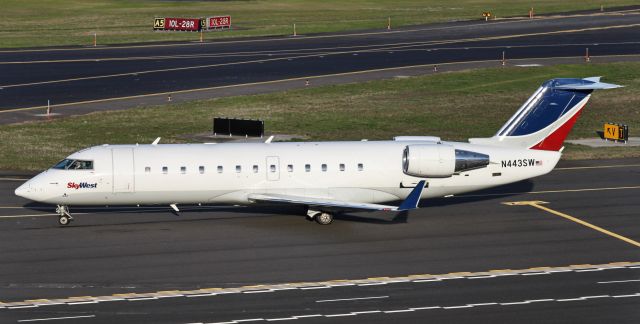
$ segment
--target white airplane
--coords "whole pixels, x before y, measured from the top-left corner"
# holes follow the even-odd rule
[[[35,201],[57,205],[60,225],[67,225],[72,219],[67,206],[96,205],[169,205],[177,213],[179,204],[224,204],[281,203],[307,206],[307,216],[322,224],[331,224],[335,212],[359,210],[403,211],[417,208],[420,199],[453,195],[511,183],[546,174],[554,168],[561,156],[563,142],[595,89],[612,89],[620,86],[601,82],[599,77],[581,79],[553,79],[546,82],[533,94],[492,138],[470,138],[468,143],[443,141],[437,136],[399,136],[390,141],[288,142],[206,144],[158,144],[159,138],[150,145],[105,145],[91,147],[74,153],[51,168],[32,178],[15,190],[16,195]],[[400,200],[404,201],[397,206],[383,204]]]

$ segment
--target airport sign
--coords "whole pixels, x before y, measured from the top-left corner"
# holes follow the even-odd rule
[[[604,139],[616,141],[620,141],[625,142],[628,140],[628,126],[619,124],[611,123],[604,123],[604,130],[603,135]]]
[[[227,15],[228,16],[218,16],[208,17],[207,20],[207,29],[229,28],[231,28],[231,17]]]
[[[162,30],[185,31],[200,31],[202,27],[201,18],[168,18],[154,18],[154,30]]]

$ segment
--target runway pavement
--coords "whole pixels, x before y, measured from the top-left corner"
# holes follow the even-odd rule
[[[166,207],[124,207],[120,209],[71,209],[77,220],[68,227],[58,227],[52,207],[31,204],[11,194],[26,176],[9,173],[0,178],[0,318],[4,322],[54,321],[76,323],[180,323],[293,321],[297,323],[360,322],[434,322],[603,323],[637,323],[640,318],[640,229],[638,218],[640,183],[640,159],[564,161],[550,175],[500,188],[462,196],[422,201],[423,208],[410,212],[406,218],[384,213],[344,214],[328,227],[306,221],[298,208],[254,207],[193,207],[176,216]],[[510,206],[504,202],[528,202]]]
[[[22,112],[21,118],[33,118],[34,106],[41,110],[49,101],[58,112],[73,113],[74,109],[61,109],[70,106],[77,107],[106,101],[107,105],[121,106],[124,99],[130,105],[158,102],[140,100],[160,95],[163,99],[171,94],[179,98],[182,93],[190,93],[189,99],[209,97],[211,93],[195,94],[212,89],[226,89],[240,85],[262,85],[281,80],[295,80],[300,84],[307,78],[393,68],[473,61],[492,61],[498,66],[504,51],[508,60],[525,58],[580,57],[585,55],[587,47],[594,58],[611,55],[640,55],[640,10],[628,10],[594,15],[510,20],[456,22],[398,29],[333,35],[318,35],[197,43],[117,46],[108,47],[20,50],[0,50],[0,65],[3,72],[0,77],[0,114],[5,121],[15,121],[11,117]],[[254,91],[284,90],[292,85],[280,83],[268,89],[254,89]],[[368,78],[389,77],[373,73]]]

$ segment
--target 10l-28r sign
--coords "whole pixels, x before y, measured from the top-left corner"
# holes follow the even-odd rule
[[[214,16],[212,17],[208,17],[207,20],[207,29],[226,28],[230,28],[231,26],[231,17],[229,16]]]

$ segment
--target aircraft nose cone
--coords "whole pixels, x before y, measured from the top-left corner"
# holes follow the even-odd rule
[[[15,189],[15,195],[25,198],[29,198],[27,196],[30,190],[30,186],[27,181],[27,183],[22,184],[22,185]]]

